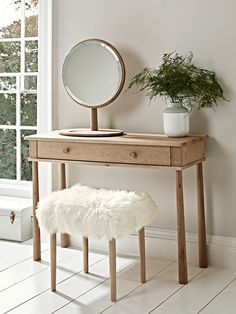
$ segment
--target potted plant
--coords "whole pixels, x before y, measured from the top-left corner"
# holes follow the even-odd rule
[[[135,86],[139,88],[140,91],[147,90],[147,95],[151,101],[158,96],[170,102],[169,103],[163,114],[164,122],[164,131],[168,136],[177,137],[186,136],[189,132],[189,114],[195,105],[198,109],[207,108],[215,108],[219,99],[225,99],[222,88],[218,80],[214,71],[210,71],[196,66],[192,63],[193,55],[192,53],[182,56],[177,53],[169,53],[163,55],[161,64],[158,69],[152,68],[145,68],[131,79],[128,89]]]

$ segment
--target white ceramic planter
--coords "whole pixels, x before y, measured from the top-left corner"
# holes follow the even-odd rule
[[[179,103],[170,103],[164,111],[163,114],[164,132],[167,136],[172,137],[181,137],[186,136],[189,132],[189,111]]]

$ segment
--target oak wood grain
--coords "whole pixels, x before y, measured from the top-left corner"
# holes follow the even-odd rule
[[[50,259],[51,277],[51,291],[56,291],[56,234],[51,234],[50,237]]]
[[[115,302],[117,297],[116,278],[116,241],[117,240],[113,239],[109,241],[109,259],[110,277],[110,298],[112,302]]]
[[[60,163],[59,167],[60,181],[60,189],[62,190],[66,188],[66,172],[65,163]],[[61,247],[65,248],[69,246],[70,244],[70,238],[68,234],[63,233],[62,235],[61,233]]]
[[[199,267],[204,268],[208,267],[207,252],[206,236],[205,215],[204,194],[203,173],[203,167],[202,163],[201,163],[196,166],[197,168],[197,194],[198,214],[198,236],[199,256]]]
[[[33,140],[34,141],[30,141],[29,144],[29,156],[34,158],[37,157],[37,141]]]
[[[185,284],[188,282],[187,267],[186,247],[185,228],[184,206],[183,191],[182,171],[176,171],[176,188],[177,210],[177,223],[178,245],[178,259],[179,279],[179,283],[181,284]]]
[[[87,237],[83,237],[83,265],[84,273],[88,273],[89,271],[89,242]]]
[[[143,228],[142,227],[139,231],[139,251],[140,269],[140,279],[141,283],[145,283],[146,281],[146,270],[145,253],[145,229]]]
[[[121,136],[109,137],[76,137],[64,136],[59,134],[60,130],[55,130],[57,131],[53,131],[45,133],[27,136],[24,138],[27,140],[48,141],[52,140],[52,141],[84,143],[97,143],[101,144],[103,143],[129,145],[136,145],[159,146],[175,146],[179,147],[195,141],[197,140],[204,141],[208,137],[205,135],[190,135],[185,137],[175,138],[168,137],[163,134],[156,134],[134,133],[125,133]]]
[[[170,148],[161,146],[154,147],[150,146],[150,147],[126,145],[119,145],[109,144],[111,145],[103,144],[72,143],[62,142],[59,143],[55,142],[48,142],[38,141],[38,158],[44,158],[72,160],[89,161],[108,162],[134,164],[161,165],[170,165]]]
[[[36,210],[39,199],[39,192],[38,173],[38,162],[36,161],[35,160],[32,164],[32,170],[33,190],[33,258],[36,262],[37,261],[41,260],[41,247],[40,234],[40,230],[38,225],[38,221],[36,215]]]

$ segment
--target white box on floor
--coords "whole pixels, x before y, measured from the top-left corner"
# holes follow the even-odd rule
[[[32,202],[30,199],[13,197],[4,196],[0,196],[0,239],[18,241],[23,242],[32,238],[32,224],[31,220],[32,208]]]

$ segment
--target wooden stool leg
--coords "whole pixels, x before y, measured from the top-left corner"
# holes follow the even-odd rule
[[[87,237],[83,237],[83,262],[84,272],[87,273],[89,272],[89,263],[88,258],[89,260],[88,252],[89,254],[88,250],[89,252],[88,245],[88,239]]]
[[[62,190],[66,188],[66,176],[65,163],[60,163],[60,189]],[[64,248],[68,247],[70,244],[70,239],[68,234],[61,234],[61,247]]]
[[[50,263],[51,269],[51,291],[56,291],[56,234],[51,234],[50,237],[50,255],[51,265]]]
[[[199,267],[203,268],[207,268],[208,267],[207,254],[206,233],[205,222],[205,215],[204,198],[204,194],[203,173],[203,167],[202,163],[198,164],[197,165],[197,194],[198,214],[198,230],[199,260]]]
[[[32,170],[33,190],[33,259],[36,261],[41,260],[41,249],[40,230],[38,225],[38,221],[36,217],[36,210],[39,199],[39,192],[38,173],[38,162],[34,161],[32,163]]]
[[[116,300],[116,241],[117,240],[113,239],[109,241],[109,257],[110,275],[110,297],[112,302],[115,302]]]
[[[146,281],[146,273],[145,256],[145,232],[144,228],[143,228],[139,230],[139,251],[140,269],[140,279],[141,283],[145,283]]]
[[[184,206],[183,193],[182,171],[180,170],[176,170],[176,187],[177,209],[177,218],[178,240],[178,257],[179,279],[179,283],[181,284],[185,284],[188,282],[187,267],[186,249],[185,228]]]
[[[66,248],[66,247],[70,246],[70,238],[68,234],[62,233],[61,236],[61,246],[62,248]]]

